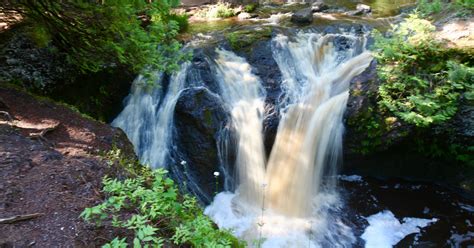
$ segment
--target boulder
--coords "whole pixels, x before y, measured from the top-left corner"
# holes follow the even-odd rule
[[[253,13],[243,12],[242,12],[238,14],[237,18],[240,20],[244,20],[258,17],[258,15]]]
[[[299,24],[310,24],[313,20],[313,12],[311,7],[310,7],[308,8],[307,8],[299,10],[292,15],[291,20],[293,22]]]
[[[363,4],[357,4],[356,9],[356,10],[346,12],[346,14],[355,16],[360,15],[366,15],[371,13],[371,7],[367,5]]]
[[[228,119],[228,115],[224,109],[224,105],[220,97],[204,87],[192,87],[183,91],[176,105],[174,117],[176,133],[175,144],[179,148],[180,154],[175,156],[177,166],[184,167],[176,170],[187,175],[181,176],[186,178],[187,184],[195,183],[198,187],[189,186],[205,204],[210,201],[215,190],[215,180],[213,173],[219,170],[218,141],[220,132],[226,124]],[[218,184],[223,185],[223,180]]]
[[[361,4],[357,4],[356,9],[357,10],[363,13],[363,14],[367,14],[371,12],[372,11],[370,6],[369,5]]]

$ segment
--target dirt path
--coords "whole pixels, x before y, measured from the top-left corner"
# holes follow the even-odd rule
[[[114,234],[104,229],[96,229],[77,218],[84,208],[100,202],[103,198],[100,192],[102,177],[111,170],[97,154],[110,148],[112,143],[128,151],[132,148],[122,132],[105,124],[84,118],[68,108],[45,101],[39,101],[29,95],[10,89],[6,89],[0,85],[0,111],[7,111],[14,120],[8,122],[5,113],[0,114],[0,219],[18,215],[39,213],[43,216],[10,224],[0,224],[0,247],[95,247],[112,238]],[[38,135],[47,128],[52,128],[41,137]]]

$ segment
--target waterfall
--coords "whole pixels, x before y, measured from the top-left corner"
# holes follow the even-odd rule
[[[349,83],[352,78],[365,70],[372,60],[370,53],[365,51],[365,37],[348,33],[342,34],[322,34],[300,33],[292,40],[282,34],[273,39],[273,55],[282,73],[283,79],[282,85],[283,91],[279,107],[281,118],[275,142],[265,169],[261,127],[261,107],[257,104],[248,104],[253,99],[258,99],[255,94],[258,80],[248,73],[247,64],[226,52],[220,52],[218,60],[223,96],[231,107],[233,125],[238,137],[238,153],[236,165],[240,184],[235,194],[224,192],[217,195],[213,203],[204,210],[220,227],[232,229],[235,234],[251,242],[265,238],[264,247],[303,247],[324,246],[341,247],[350,246],[355,239],[350,229],[336,216],[331,215],[331,209],[339,203],[335,187],[335,173],[342,151],[343,124],[342,119],[348,97]],[[249,94],[247,82],[251,82],[253,94]],[[251,209],[261,209],[260,213]]]
[[[366,52],[356,55],[360,47],[365,44],[364,39],[353,35],[334,36],[330,34],[322,36],[317,34],[300,34],[294,42],[290,42],[286,37],[279,35],[276,39],[276,47],[274,55],[283,75],[283,88],[287,97],[282,106],[283,111],[275,142],[269,159],[267,172],[268,190],[268,205],[273,210],[289,216],[310,216],[312,207],[310,199],[320,192],[321,181],[326,166],[331,173],[327,175],[328,179],[335,178],[335,168],[342,150],[342,137],[343,129],[342,118],[348,97],[349,81],[355,76],[359,74],[370,64],[371,58],[370,53]],[[334,45],[332,40],[343,37],[352,47],[339,52]]]
[[[247,203],[261,202],[261,185],[264,179],[265,159],[262,132],[262,126],[264,111],[264,91],[259,78],[252,74],[250,65],[242,58],[229,51],[217,50],[216,69],[216,76],[218,80],[221,92],[222,99],[226,104],[232,118],[232,128],[236,134],[237,138],[237,156],[235,165],[237,169],[237,175],[239,196]]]
[[[126,105],[124,109],[112,123],[112,126],[119,127],[123,130],[134,145],[135,151],[143,164],[150,165],[152,168],[165,167],[169,151],[169,147],[171,140],[173,121],[174,109],[179,96],[185,85],[186,75],[189,65],[188,63],[184,63],[178,71],[171,76],[166,93],[160,84],[163,79],[162,75],[156,75],[157,79],[152,86],[143,76],[140,76],[133,82],[131,94],[127,97]]]

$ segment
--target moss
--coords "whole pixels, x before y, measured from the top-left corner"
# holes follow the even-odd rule
[[[264,27],[262,28],[253,30],[240,30],[232,32],[225,36],[233,50],[239,51],[242,50],[249,50],[252,44],[256,42],[261,40],[265,40],[271,38],[272,28],[268,27]]]
[[[204,112],[204,118],[206,125],[211,126],[213,122],[213,121],[211,110],[207,109]]]

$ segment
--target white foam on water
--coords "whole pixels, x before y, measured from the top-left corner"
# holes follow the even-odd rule
[[[356,240],[352,232],[351,228],[346,225],[339,219],[329,214],[329,209],[337,209],[341,203],[337,194],[322,193],[313,199],[314,206],[319,206],[311,217],[302,218],[296,217],[290,217],[275,213],[263,206],[264,210],[262,214],[262,207],[256,208],[246,204],[239,199],[238,193],[222,192],[215,196],[214,201],[206,208],[204,213],[213,219],[220,229],[225,229],[229,230],[236,236],[246,241],[249,247],[258,247],[257,242],[261,240],[261,247],[265,248],[292,247],[326,247],[328,243],[333,247],[351,247]]]
[[[389,248],[395,245],[410,234],[419,233],[421,229],[437,221],[437,218],[430,219],[408,218],[403,218],[403,224],[397,219],[391,211],[386,210],[370,216],[366,218],[370,225],[365,230],[361,237],[366,242],[365,247],[368,248],[383,248],[387,247]]]
[[[363,180],[361,176],[357,175],[340,175],[337,177],[341,180],[351,182],[363,182]]]

